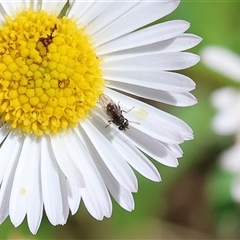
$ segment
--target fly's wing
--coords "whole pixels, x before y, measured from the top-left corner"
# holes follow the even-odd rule
[[[116,105],[114,101],[107,95],[105,94],[101,94],[99,97],[99,103],[103,110],[108,116],[112,117],[112,114],[108,112],[107,107],[109,104],[114,105]]]

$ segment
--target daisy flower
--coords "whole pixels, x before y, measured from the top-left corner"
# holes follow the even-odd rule
[[[184,33],[189,27],[189,23],[181,20],[165,22],[145,28],[143,27],[165,16],[175,10],[179,4],[179,0],[148,1],[75,1],[17,0],[19,1],[0,1],[0,22],[1,26],[0,39],[0,111],[2,126],[0,130],[0,138],[2,145],[0,152],[0,222],[4,221],[8,216],[15,227],[19,226],[26,216],[30,231],[35,234],[39,228],[44,210],[52,225],[65,224],[70,211],[75,215],[81,201],[93,217],[99,220],[112,215],[111,195],[121,207],[129,211],[135,209],[132,193],[137,191],[137,180],[133,168],[151,181],[161,181],[160,176],[156,168],[144,153],[152,157],[158,162],[171,167],[176,167],[182,154],[179,144],[194,137],[189,126],[179,119],[169,114],[132,97],[132,95],[177,106],[189,106],[195,104],[196,100],[190,92],[196,86],[190,78],[172,71],[188,68],[200,61],[198,56],[184,51],[197,45],[202,39],[192,34]],[[110,101],[100,101],[99,97],[105,99]]]
[[[213,128],[216,133],[224,135],[230,135],[238,132],[240,128],[240,93],[239,89],[232,87],[224,87],[213,92],[211,99],[213,105],[218,111],[218,112],[213,121]],[[223,47],[214,46],[210,46],[203,49],[201,56],[204,64],[213,70],[234,81],[240,82],[240,57],[235,53]]]
[[[220,157],[220,163],[223,168],[228,171],[233,173],[235,176],[232,185],[231,192],[234,200],[240,203],[240,163],[239,159],[240,153],[240,89],[233,87],[224,87],[214,91],[211,97],[211,101],[213,105],[216,109],[217,113],[213,120],[212,126],[214,131],[220,135],[235,135],[235,144],[230,148],[224,151]],[[230,79],[239,83],[240,79],[240,56],[233,52],[223,47],[214,46],[210,46],[203,49],[201,55],[203,63],[210,68]]]

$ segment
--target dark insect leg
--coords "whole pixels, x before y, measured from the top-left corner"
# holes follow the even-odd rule
[[[135,108],[136,107],[133,107],[127,111],[123,110],[121,110],[122,112],[127,113],[131,111],[131,110]]]
[[[108,122],[109,124],[104,127],[106,128],[110,125],[112,124],[112,120],[108,120]]]

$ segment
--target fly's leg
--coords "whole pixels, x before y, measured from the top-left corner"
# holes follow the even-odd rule
[[[127,111],[123,110],[120,111],[122,112],[127,113],[134,109],[136,107],[133,107]]]
[[[109,124],[104,127],[106,128],[110,125],[111,125],[113,121],[112,120],[108,120],[108,122]]]

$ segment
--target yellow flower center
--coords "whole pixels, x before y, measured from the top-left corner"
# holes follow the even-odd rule
[[[19,129],[23,132],[28,133],[33,133],[37,136],[44,134],[56,133],[74,126],[82,119],[86,118],[89,110],[94,107],[103,85],[102,73],[99,65],[100,61],[96,56],[95,50],[89,40],[89,37],[83,35],[83,29],[78,29],[76,23],[65,17],[61,18],[49,14],[44,11],[36,12],[30,11],[19,13],[14,20],[8,16],[6,18],[6,25],[0,27],[0,114],[3,121],[8,122],[12,129]]]

